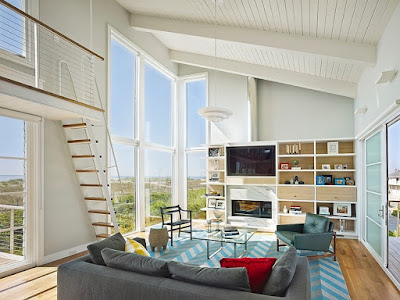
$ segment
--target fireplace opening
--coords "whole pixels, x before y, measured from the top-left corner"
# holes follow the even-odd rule
[[[232,200],[232,216],[242,216],[262,218],[272,218],[272,202],[268,201],[260,201],[240,200]]]

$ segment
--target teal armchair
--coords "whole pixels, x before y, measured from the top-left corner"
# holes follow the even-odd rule
[[[325,255],[318,255],[308,257],[310,258],[316,258],[333,256],[336,262],[336,232],[333,231],[334,225],[328,218],[310,213],[306,213],[306,220],[304,224],[297,224],[277,225],[276,235],[277,237],[277,251],[279,251],[280,246],[284,246],[286,245],[293,246],[298,250],[305,250],[325,252]],[[333,252],[329,249],[333,239]],[[284,244],[280,244],[281,240]]]

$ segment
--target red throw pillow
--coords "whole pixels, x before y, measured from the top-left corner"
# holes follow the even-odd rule
[[[263,289],[263,288],[271,273],[274,264],[277,258],[223,258],[220,262],[221,267],[227,268],[244,267],[247,269],[251,291],[251,292],[260,293]]]

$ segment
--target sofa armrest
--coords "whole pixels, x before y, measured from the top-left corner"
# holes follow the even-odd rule
[[[288,224],[284,225],[277,225],[277,231],[286,231],[297,232],[302,233],[303,231],[304,224]]]
[[[328,232],[324,233],[314,233],[298,235],[295,235],[293,240],[294,244],[294,247],[299,250],[305,250],[322,251],[326,252],[328,251],[331,244],[332,238],[334,233],[332,232]]]
[[[311,300],[311,284],[309,267],[309,263],[307,258],[298,256],[297,259],[297,264],[295,273],[291,283],[288,289],[284,298],[282,299],[298,299]]]

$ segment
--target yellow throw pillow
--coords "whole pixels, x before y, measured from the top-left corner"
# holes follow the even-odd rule
[[[145,256],[150,256],[149,252],[146,249],[143,245],[133,239],[127,238],[125,245],[125,252],[134,253]]]

